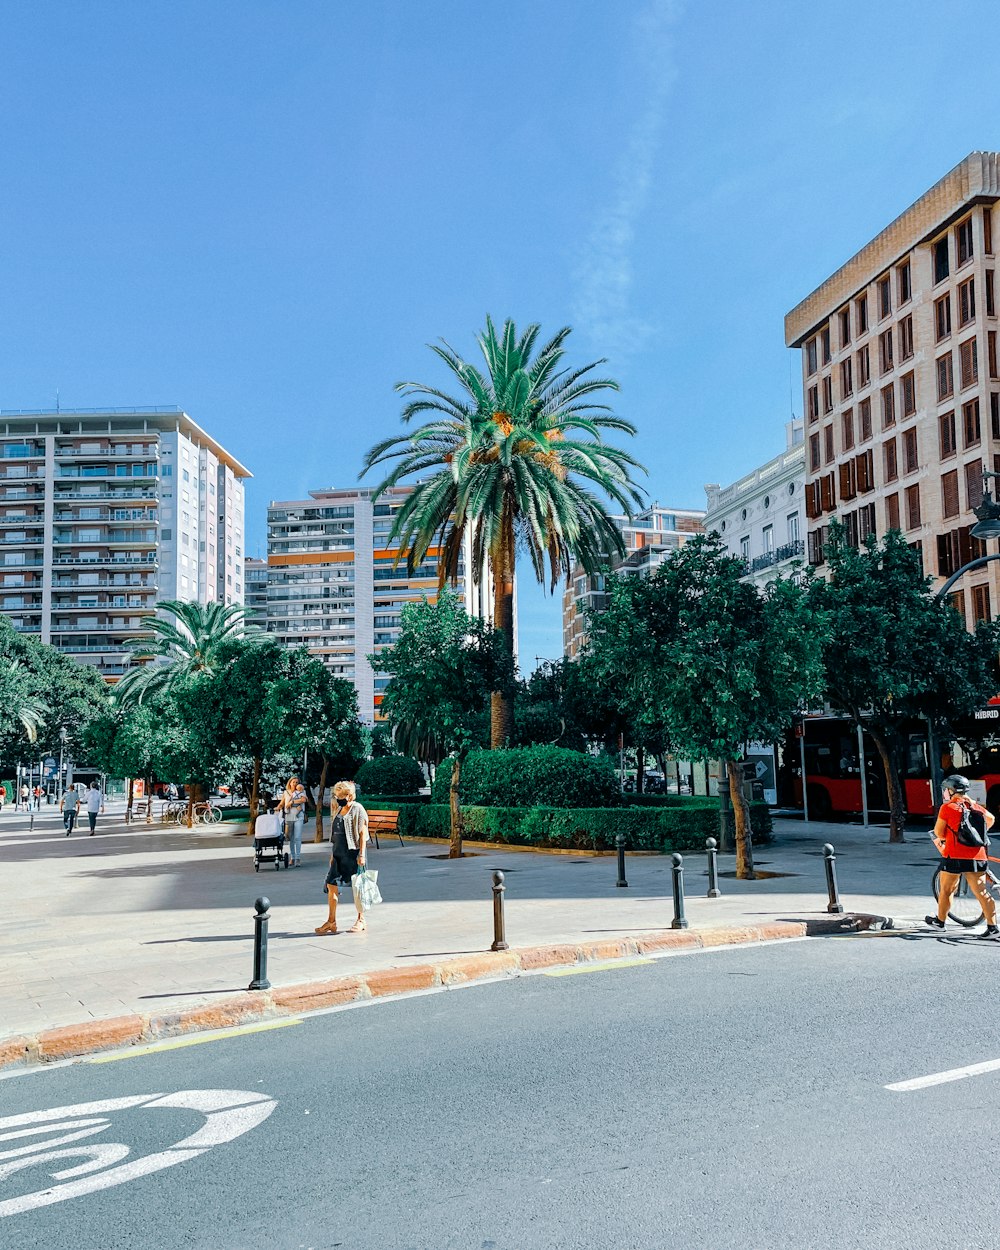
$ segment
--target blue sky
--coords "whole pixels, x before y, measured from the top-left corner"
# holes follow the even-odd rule
[[[574,328],[569,353],[579,363],[603,355],[622,386],[619,409],[640,427],[635,452],[648,467],[650,495],[676,507],[704,507],[704,482],[729,482],[781,449],[790,404],[799,412],[798,366],[783,344],[783,314],[970,150],[1000,147],[1000,117],[987,48],[996,26],[994,3],[842,2],[836,7],[727,0],[511,0],[495,7],[468,0],[204,0],[5,3],[0,232],[0,407],[110,405],[179,404],[256,472],[248,488],[249,551],[264,550],[266,501],[355,480],[366,447],[398,426],[397,379],[445,380],[424,344],[440,336],[470,354],[485,314]],[[560,653],[559,598],[543,597],[521,577],[521,662]]]

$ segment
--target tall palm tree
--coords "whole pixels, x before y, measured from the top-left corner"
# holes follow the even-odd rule
[[[175,688],[190,677],[214,673],[219,667],[222,644],[245,633],[258,632],[246,625],[247,610],[243,606],[170,600],[158,603],[158,609],[171,614],[172,619],[157,616],[148,623],[152,637],[136,644],[133,650],[134,657],[153,661],[128,671],[115,687],[115,696],[124,703],[141,703],[147,697]]]
[[[619,388],[613,379],[592,375],[603,359],[578,368],[563,366],[564,342],[571,331],[567,326],[535,352],[540,326],[532,324],[520,335],[509,318],[499,336],[490,317],[478,339],[488,369],[484,374],[445,343],[430,347],[458,379],[464,392],[457,398],[424,383],[402,381],[395,389],[409,398],[401,414],[404,422],[429,412],[433,419],[409,433],[383,440],[369,451],[364,469],[389,461],[398,462],[377,489],[380,494],[410,475],[424,474],[396,513],[390,539],[399,543],[411,575],[433,546],[440,547],[439,584],[456,583],[467,536],[471,538],[472,568],[466,571],[479,581],[488,570],[493,585],[494,623],[513,649],[513,606],[516,554],[526,549],[536,578],[544,584],[548,567],[551,590],[579,562],[588,573],[602,570],[612,554],[623,555],[622,537],[592,485],[628,514],[643,498],[631,479],[631,470],[644,468],[629,454],[602,441],[605,429],[635,435],[635,427],[593,397]],[[491,746],[500,746],[510,739],[513,709],[509,692],[495,692],[491,707]]]

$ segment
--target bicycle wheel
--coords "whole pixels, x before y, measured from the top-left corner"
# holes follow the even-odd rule
[[[979,902],[971,890],[964,874],[960,878],[948,914],[950,919],[963,927],[970,928],[979,924],[983,919],[983,913]],[[941,869],[939,866],[934,873],[932,885],[935,900],[939,900],[939,893]]]
[[[209,810],[212,823],[220,823],[222,820],[222,812],[221,807],[211,806]]]

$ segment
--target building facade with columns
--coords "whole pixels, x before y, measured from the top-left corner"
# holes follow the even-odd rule
[[[786,345],[801,349],[806,451],[805,501],[808,559],[822,569],[829,522],[838,517],[853,544],[897,528],[922,558],[924,570],[937,584],[986,548],[970,532],[983,494],[983,470],[1000,471],[1000,374],[997,341],[997,233],[1000,228],[1000,152],[972,152],[785,316]],[[967,623],[991,619],[1000,604],[1000,581],[995,562],[966,576],[950,598]]]

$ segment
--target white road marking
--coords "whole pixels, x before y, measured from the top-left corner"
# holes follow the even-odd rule
[[[885,1089],[896,1092],[909,1092],[955,1081],[995,1071],[1000,1070],[1000,1059],[998,1059],[953,1069],[922,1077],[886,1085]]]
[[[35,1145],[34,1152],[26,1157],[20,1147],[7,1153],[10,1162],[0,1166],[0,1181],[28,1167],[48,1164],[63,1159],[83,1160],[75,1166],[48,1172],[53,1180],[64,1182],[43,1190],[0,1201],[0,1218],[20,1213],[112,1187],[192,1159],[215,1146],[234,1140],[262,1123],[274,1111],[276,1100],[255,1092],[224,1090],[189,1090],[167,1095],[157,1093],[97,1101],[22,1114],[0,1119],[0,1141],[23,1136],[20,1130],[40,1126],[38,1130],[65,1134],[68,1129],[79,1130]],[[122,1162],[130,1153],[130,1147],[119,1142],[63,1147],[73,1137],[88,1136],[111,1126],[111,1119],[96,1124],[92,1116],[139,1108],[154,1111],[161,1108],[178,1108],[202,1112],[206,1121],[199,1129],[175,1145],[151,1155]]]

